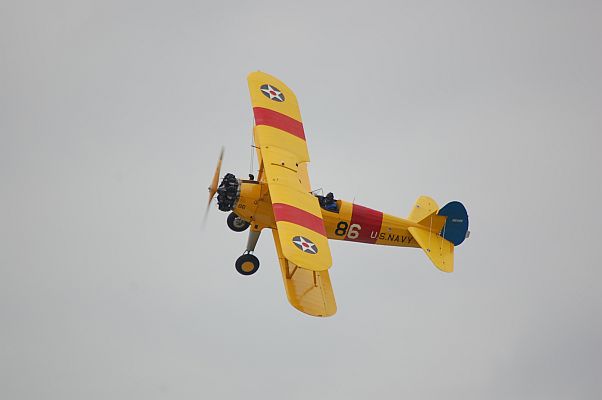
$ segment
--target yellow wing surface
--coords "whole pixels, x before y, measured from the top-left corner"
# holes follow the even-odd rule
[[[333,264],[320,208],[317,198],[309,193],[309,181],[305,164],[309,161],[309,156],[298,105],[295,95],[284,83],[269,75],[261,72],[254,72],[249,75],[248,80],[255,120],[254,132],[256,145],[259,149],[265,179],[268,185],[282,252],[285,258],[302,268],[314,271],[325,271]]]
[[[255,72],[247,76],[255,120],[254,136],[263,180],[268,184],[277,229],[273,233],[287,295],[289,302],[296,308],[305,313],[316,316],[330,316],[336,312],[336,304],[327,269],[332,265],[332,260],[320,207],[316,197],[310,194],[310,184],[307,168],[309,156],[299,108],[295,94],[282,82],[273,76],[260,72]]]
[[[328,271],[313,271],[301,268],[285,258],[282,252],[280,242],[279,235],[277,230],[273,230],[273,234],[287,296],[289,303],[302,312],[314,316],[325,317],[334,315],[337,309],[334,295],[330,280]]]

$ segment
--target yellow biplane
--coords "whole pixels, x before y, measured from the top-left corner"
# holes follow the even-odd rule
[[[310,160],[303,126],[296,96],[283,82],[263,72],[254,72],[247,76],[255,122],[253,132],[259,167],[258,178],[238,179],[232,174],[227,174],[219,181],[223,150],[209,190],[209,205],[217,192],[218,209],[230,213],[226,222],[233,231],[241,232],[250,228],[246,250],[235,262],[236,270],[243,275],[251,275],[259,269],[259,261],[253,253],[261,231],[267,228],[271,228],[289,302],[300,311],[315,316],[330,316],[336,313],[336,303],[328,272],[332,262],[328,239],[381,245],[422,248],[436,267],[445,272],[452,272],[454,248],[468,237],[468,216],[463,204],[453,201],[440,209],[434,200],[426,196],[419,197],[408,218],[403,219],[350,202],[335,199],[331,192],[324,196],[312,193],[307,166]]]

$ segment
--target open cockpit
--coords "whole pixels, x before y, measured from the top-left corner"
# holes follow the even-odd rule
[[[339,206],[340,201],[336,200],[332,192],[330,192],[325,196],[319,195],[315,195],[318,199],[321,208],[327,211],[331,212],[338,213],[340,209],[340,204]]]

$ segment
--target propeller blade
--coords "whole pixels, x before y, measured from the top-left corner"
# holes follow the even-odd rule
[[[223,159],[224,152],[224,148],[222,147],[216,168],[211,184],[208,189],[209,189],[209,203],[217,191],[218,186],[221,167]]]
[[[202,227],[205,228],[206,224],[207,218],[209,211],[211,203],[211,199],[210,199],[205,211],[202,224]]]
[[[208,189],[209,193],[207,206],[205,212],[203,220],[203,228],[205,225],[212,200],[216,193],[218,188],[219,179],[221,167],[223,159],[224,151],[224,147],[222,147],[220,153],[215,171],[212,180]]]

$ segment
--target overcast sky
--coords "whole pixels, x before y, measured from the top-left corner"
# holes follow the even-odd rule
[[[595,1],[340,1],[336,2],[74,1],[2,1],[0,14],[0,399],[368,399],[599,399],[602,394],[602,241],[600,236],[602,95],[602,3]],[[264,232],[255,251],[262,263],[258,274],[245,278],[235,271],[234,262],[244,249],[247,235],[230,232],[225,223],[227,214],[212,208],[205,231],[201,229],[207,189],[221,145],[226,147],[223,171],[243,177],[250,172],[252,114],[245,75],[258,69],[277,76],[297,92],[308,140],[312,186],[404,218],[419,195],[430,195],[441,204],[460,199],[469,211],[472,236],[456,249],[454,274],[439,272],[420,250],[331,242],[334,265],[330,271],[339,312],[328,320],[306,316],[288,305],[270,232]]]

